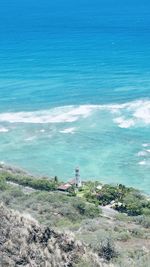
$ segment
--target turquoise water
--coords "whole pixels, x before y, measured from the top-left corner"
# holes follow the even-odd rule
[[[148,1],[135,1],[122,3],[118,0],[86,1],[62,1],[58,0],[54,3],[31,0],[18,1],[2,0],[0,4],[0,156],[1,161],[10,164],[24,168],[36,174],[42,174],[52,176],[56,175],[65,180],[73,176],[75,166],[80,166],[82,179],[98,179],[104,182],[117,182],[136,187],[150,193],[150,181],[149,177],[150,169],[150,50],[149,46],[150,42],[149,18],[150,5]]]

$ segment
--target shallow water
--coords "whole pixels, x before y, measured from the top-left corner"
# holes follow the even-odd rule
[[[104,182],[113,182],[122,183],[142,189],[146,192],[150,192],[150,182],[149,178],[150,166],[150,52],[149,46],[150,40],[149,22],[150,24],[149,12],[150,4],[146,1],[136,1],[136,9],[134,1],[120,4],[120,0],[92,1],[62,1],[58,0],[54,3],[38,1],[38,5],[34,0],[20,2],[15,0],[13,6],[10,0],[0,2],[0,147],[1,161],[24,168],[34,173],[53,176],[57,175],[66,180],[74,174],[74,168],[79,165],[83,179],[98,179]]]

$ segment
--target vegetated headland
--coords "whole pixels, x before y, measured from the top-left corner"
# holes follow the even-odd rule
[[[2,238],[0,243],[1,251],[1,266],[76,266],[80,267],[107,266],[131,266],[148,267],[150,260],[150,198],[134,188],[127,187],[121,184],[116,185],[102,184],[97,181],[85,181],[81,187],[77,189],[74,184],[67,190],[63,192],[58,190],[63,183],[56,177],[52,178],[44,177],[35,177],[21,170],[0,164],[0,201],[2,204],[0,209],[1,217],[0,230]],[[19,238],[24,232],[23,241],[19,242]],[[19,210],[19,214],[12,210]],[[20,233],[15,237],[15,232]],[[61,244],[65,245],[62,248]]]

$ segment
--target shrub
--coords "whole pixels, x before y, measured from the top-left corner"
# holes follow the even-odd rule
[[[86,204],[82,201],[80,201],[76,203],[75,202],[74,206],[79,212],[82,216],[83,215],[85,214],[85,208]]]
[[[101,203],[99,201],[97,197],[97,196],[90,192],[86,192],[84,195],[84,196],[88,202],[95,204],[97,206]]]
[[[144,234],[144,231],[143,230],[138,228],[135,228],[130,231],[133,237],[140,238],[142,238]]]
[[[16,198],[24,196],[24,194],[20,188],[14,187],[16,188],[10,188],[9,191],[9,195],[12,197]]]
[[[148,216],[150,216],[150,208],[146,207],[142,209],[142,214]]]
[[[2,191],[6,190],[7,186],[8,188],[6,181],[4,177],[0,177],[0,190]]]
[[[150,214],[149,203],[146,199],[145,196],[139,194],[139,192],[135,191],[131,191],[124,197],[123,197],[122,201],[122,205],[119,204],[119,205],[116,204],[115,208],[120,212],[126,213],[130,216],[136,216],[144,214],[148,215]]]
[[[125,242],[129,240],[131,238],[130,233],[126,231],[123,231],[119,233],[117,239],[117,240]]]
[[[68,190],[69,196],[76,196],[76,193],[75,186],[71,186]]]
[[[101,212],[100,208],[97,207],[97,206],[90,204],[92,205],[88,204],[87,203],[85,210],[85,215],[88,217],[93,218],[98,217]]]
[[[100,212],[100,209],[96,206],[93,204],[89,204],[83,201],[83,200],[79,200],[77,201],[73,204],[75,208],[76,209],[77,209],[80,214],[90,218],[94,218],[99,216]]]
[[[11,181],[20,185],[24,186],[28,186],[35,189],[39,190],[43,190],[48,191],[55,190],[57,186],[57,185],[54,180],[55,179],[42,178],[38,178],[38,179],[31,176],[16,175],[8,173],[3,173],[2,176],[7,181]]]
[[[120,184],[121,185],[116,185],[116,186],[105,184],[99,192],[97,197],[100,203],[100,204],[105,205],[110,204],[112,200],[118,201],[122,200],[122,199],[127,193],[131,191],[131,189]]]
[[[142,213],[142,208],[140,204],[141,203],[134,202],[136,203],[129,203],[126,207],[126,211],[129,216],[135,216],[143,214]]]
[[[136,222],[140,224],[146,228],[150,228],[150,216],[147,216],[143,215],[141,216],[137,216],[135,220]]]
[[[126,214],[122,213],[118,213],[115,215],[115,219],[119,221],[126,221],[124,222],[129,221],[129,218]]]
[[[108,261],[110,261],[112,259],[117,257],[118,255],[118,253],[117,253],[113,242],[109,239],[106,240],[101,242],[100,247],[98,251],[98,255]]]

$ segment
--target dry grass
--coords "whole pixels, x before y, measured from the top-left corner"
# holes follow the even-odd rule
[[[21,266],[30,267],[36,266],[39,267],[68,267],[74,266],[82,260],[86,259],[86,261],[92,261],[95,267],[100,267],[104,266],[99,257],[91,251],[88,251],[87,247],[79,241],[76,241],[73,235],[69,233],[63,233],[57,232],[48,227],[42,227],[31,217],[8,209],[3,205],[1,203],[0,208],[0,266],[6,267],[4,266],[17,267]]]

